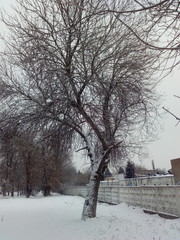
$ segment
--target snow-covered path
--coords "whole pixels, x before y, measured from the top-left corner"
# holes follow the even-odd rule
[[[98,204],[97,218],[84,221],[80,221],[84,199],[80,197],[56,195],[54,196],[45,198],[41,197],[36,197],[28,199],[22,198],[6,199],[0,198],[0,240],[136,240],[180,240],[180,219],[168,220],[161,218],[157,215],[147,215],[140,208],[129,207],[125,204],[114,206],[102,203]]]

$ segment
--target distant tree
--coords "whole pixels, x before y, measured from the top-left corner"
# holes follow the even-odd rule
[[[119,167],[118,174],[124,174],[125,173],[123,168],[121,167]]]
[[[138,175],[145,175],[147,172],[148,171],[146,167],[142,165],[138,164],[135,164],[135,173]]]
[[[107,178],[112,177],[112,173],[110,172],[109,168],[106,168],[105,172],[104,173],[104,178]]]
[[[16,142],[15,146],[16,148],[16,153],[18,156],[19,161],[18,162],[18,168],[21,168],[22,172],[21,173],[24,181],[23,182],[23,186],[24,192],[27,198],[34,194],[34,191],[38,185],[39,188],[41,176],[41,171],[39,171],[39,160],[40,156],[38,146],[34,138],[34,134],[31,134],[28,132],[25,133],[22,133],[16,136],[15,140]]]
[[[0,171],[1,175],[1,184],[3,195],[4,196],[5,196],[7,192],[8,194],[11,193],[11,196],[14,196],[14,190],[16,186],[16,179],[17,177],[16,172],[18,165],[19,158],[17,152],[16,142],[17,132],[17,127],[12,125],[8,123],[2,128],[0,128],[0,153],[1,163],[0,167],[1,167]]]
[[[76,183],[78,185],[87,185],[89,181],[90,174],[89,170],[87,170],[83,172],[82,172],[79,170],[77,174]]]
[[[68,159],[70,160],[66,159],[67,160],[63,162],[62,168],[63,170],[61,174],[62,174],[62,179],[61,183],[70,184],[72,185],[73,183],[73,185],[77,183],[76,180],[77,182],[77,171],[75,167],[74,167],[70,158]]]
[[[128,161],[126,167],[125,171],[126,173],[126,178],[135,178],[136,174],[135,176],[135,165],[132,161]]]
[[[76,174],[76,170],[74,169],[70,155],[70,148],[66,142],[68,134],[67,132],[65,136],[63,131],[58,131],[54,126],[47,128],[42,127],[39,129],[32,129],[28,124],[23,121],[21,125],[20,118],[17,123],[15,118],[11,118],[7,119],[1,119],[0,124],[0,155],[1,159],[0,170],[0,183],[4,197],[7,193],[14,197],[14,191],[16,191],[20,194],[25,194],[28,198],[37,190],[42,190],[45,197],[49,195],[51,191],[59,191],[60,183],[75,181],[75,177],[72,179]]]
[[[39,139],[38,143],[41,154],[40,161],[41,168],[38,170],[41,171],[42,177],[41,183],[43,191],[44,196],[46,196],[50,195],[50,192],[54,190],[58,191],[60,184],[70,182],[71,177],[70,173],[74,174],[74,169],[70,155],[70,137],[68,141],[67,139],[69,136],[67,132],[66,133],[62,130],[64,129],[59,130],[59,125],[55,126],[52,123],[52,126],[44,129],[39,133]]]

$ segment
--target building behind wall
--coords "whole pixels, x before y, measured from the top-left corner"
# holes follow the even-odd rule
[[[175,184],[176,184],[180,185],[180,158],[176,158],[178,159],[172,159],[171,162],[172,169],[174,177]]]

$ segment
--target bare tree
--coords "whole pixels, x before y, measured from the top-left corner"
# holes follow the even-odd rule
[[[37,126],[32,128],[26,129],[29,124],[24,122],[17,125],[15,121],[11,121],[9,119],[1,119],[0,123],[1,125],[0,145],[1,155],[1,161],[0,170],[2,191],[4,196],[7,194],[11,193],[11,196],[14,196],[14,191],[24,193],[29,198],[36,191],[42,190],[45,196],[50,195],[50,190],[59,191],[60,184],[72,181],[71,177],[66,175],[69,173],[74,171],[71,159],[70,158],[70,145],[67,144],[67,138],[68,134],[67,131],[65,137],[63,130],[59,131],[57,127],[52,126],[47,129],[42,128],[38,130]]]
[[[19,131],[19,126],[15,125],[12,121],[8,122],[7,120],[5,125],[2,125],[1,132],[0,142],[1,156],[2,161],[1,166],[1,178],[3,182],[2,185],[3,191],[3,195],[6,195],[6,192],[10,192],[12,197],[14,196],[14,191],[19,191],[24,190],[26,193],[27,198],[31,195],[32,191],[35,187],[37,180],[36,168],[38,168],[37,163],[38,162],[37,147],[35,147],[33,136],[28,132],[28,135]]]
[[[9,195],[10,192],[12,197],[14,196],[14,191],[16,183],[15,184],[16,175],[15,173],[16,171],[18,159],[15,144],[15,138],[17,133],[17,129],[16,127],[11,125],[12,124],[8,124],[2,129],[0,129],[0,150],[1,156],[0,154],[1,160],[1,184],[2,188],[3,196],[6,196],[7,191]]]
[[[53,190],[59,191],[59,189],[60,185],[69,182],[71,182],[71,177],[66,175],[69,173],[75,171],[73,167],[72,161],[70,157],[71,136],[67,131],[63,132],[62,128],[59,128],[58,125],[56,127],[54,126],[43,131],[41,137],[39,136],[40,140],[38,144],[41,152],[40,161],[42,176],[42,184],[43,188],[44,196],[46,196],[50,195],[50,191]]]
[[[151,133],[152,124],[155,120],[156,100],[154,93],[155,82],[151,76],[160,69],[154,64],[158,54],[149,48],[134,35],[133,25],[138,26],[139,37],[145,33],[141,29],[144,23],[142,16],[138,15],[134,18],[131,13],[127,18],[132,27],[128,27],[111,11],[105,11],[107,1],[77,1],[73,0],[63,1],[56,0],[52,1],[46,0],[18,0],[19,5],[16,11],[16,15],[4,21],[13,33],[7,43],[7,51],[2,57],[0,72],[1,76],[1,85],[5,90],[2,94],[2,99],[8,103],[9,109],[2,109],[2,115],[11,110],[17,116],[21,116],[22,121],[28,121],[41,126],[48,126],[57,123],[61,126],[60,131],[65,127],[71,131],[70,139],[78,134],[84,143],[91,163],[91,174],[86,198],[82,215],[82,219],[96,217],[97,194],[101,177],[113,157],[117,161],[116,150],[120,149],[121,153],[126,149],[133,151],[136,147],[141,145],[143,138],[143,134]],[[124,4],[120,1],[119,8],[124,9]],[[126,15],[122,18],[127,19]]]
[[[100,14],[109,12],[114,13],[121,23],[133,33],[139,41],[140,41],[149,48],[160,51],[160,55],[162,55],[162,51],[166,51],[168,58],[171,56],[175,57],[179,56],[179,52],[180,46],[180,35],[178,30],[180,25],[179,20],[180,8],[180,4],[178,0],[155,0],[151,1],[147,0],[143,0],[137,1],[138,0],[122,1],[115,0],[111,1],[104,1],[104,8],[102,9],[101,7],[95,11]],[[138,22],[140,18],[145,24],[140,26],[137,23],[135,26],[134,22],[128,20],[133,16],[134,20]],[[139,34],[139,26],[141,29],[141,34]],[[170,50],[168,54],[168,50]]]

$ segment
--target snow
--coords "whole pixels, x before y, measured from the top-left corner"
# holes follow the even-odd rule
[[[46,100],[46,103],[53,103],[53,100],[49,98]]]
[[[119,205],[110,205],[102,203],[98,203],[97,218],[82,221],[81,216],[84,198],[72,196],[56,195],[45,198],[41,196],[35,197],[28,199],[21,197],[9,198],[0,198],[0,240],[120,240],[173,240],[180,240],[180,219],[176,219],[170,220],[162,218],[157,215],[149,215],[144,213],[142,209],[136,207],[128,206],[124,203]]]

